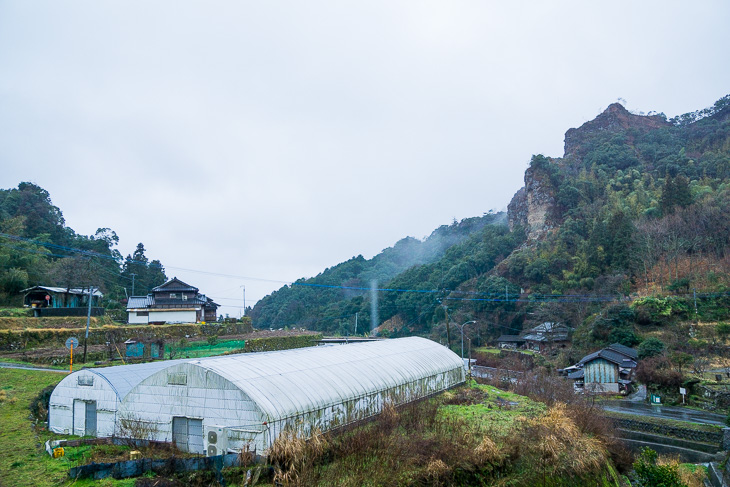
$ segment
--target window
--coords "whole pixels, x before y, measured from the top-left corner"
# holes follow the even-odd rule
[[[169,299],[177,299],[177,293],[170,293],[169,297],[171,298]]]
[[[187,385],[187,377],[185,373],[169,373],[168,376],[168,382],[167,380],[168,385]]]
[[[78,387],[79,386],[93,386],[93,376],[79,376],[77,380]]]
[[[181,297],[183,301],[186,301],[188,298],[188,296],[184,294],[182,294]]]
[[[139,317],[144,317],[149,316],[149,312],[145,311],[139,311],[135,314]]]

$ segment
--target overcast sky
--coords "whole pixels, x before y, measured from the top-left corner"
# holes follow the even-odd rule
[[[730,1],[440,1],[264,1],[0,1],[0,187],[7,189],[29,180],[48,190],[71,228],[87,236],[100,227],[111,227],[120,237],[119,250],[126,256],[142,241],[150,258],[161,259],[170,277],[177,276],[228,307],[221,310],[237,317],[245,284],[247,306],[289,281],[314,275],[357,254],[370,258],[406,235],[422,239],[440,225],[504,208],[523,183],[523,175],[532,154],[562,156],[564,132],[593,118],[620,97],[631,111],[658,111],[671,116],[706,107],[730,92]]]

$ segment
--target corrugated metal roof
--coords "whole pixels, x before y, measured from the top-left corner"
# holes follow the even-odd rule
[[[38,286],[33,286],[35,287],[28,288],[21,291],[21,293],[26,293],[33,290],[43,290],[51,292],[64,294],[66,293],[80,295],[87,295],[89,290],[88,288],[72,288],[68,289],[64,287]],[[103,297],[103,293],[99,292],[98,288],[93,288],[94,290],[92,294],[98,297]]]
[[[311,411],[398,385],[412,382],[444,372],[457,369],[463,374],[463,366],[460,357],[443,346],[425,338],[411,337],[374,342],[325,347],[314,347],[259,354],[243,354],[202,359],[196,365],[212,371],[231,382],[247,394],[270,417],[286,418],[302,412]]]
[[[146,296],[132,296],[128,298],[127,309],[135,309],[146,308],[150,306],[154,303],[154,298],[150,295]]]

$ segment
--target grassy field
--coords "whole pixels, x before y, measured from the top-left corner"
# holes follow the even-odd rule
[[[245,345],[245,340],[227,340],[218,342],[211,346],[207,341],[201,341],[189,342],[187,346],[179,348],[178,356],[188,358],[197,358],[218,355],[231,351],[243,349]],[[171,346],[175,345],[167,343],[165,349],[166,357],[169,356]]]
[[[457,393],[448,390],[443,396],[444,404],[441,408],[441,414],[445,416],[468,422],[480,429],[488,430],[502,434],[507,432],[518,418],[533,417],[545,412],[546,408],[544,404],[533,401],[526,397],[485,385],[474,385],[470,388],[461,390]],[[462,401],[458,394],[470,396],[466,401]]]
[[[536,352],[530,350],[518,349],[514,350],[510,349],[502,349],[495,347],[479,347],[473,349],[474,352],[481,353],[486,353],[498,355],[504,350],[506,352],[521,353],[527,355],[536,355]]]
[[[0,484],[4,487],[39,487],[68,485],[72,484],[76,487],[97,486],[132,487],[135,480],[94,482],[87,480],[73,482],[67,475],[68,468],[75,459],[66,457],[59,459],[51,459],[42,447],[42,443],[57,436],[40,428],[36,429],[30,418],[29,405],[42,389],[58,382],[64,377],[60,373],[7,369],[0,369]]]

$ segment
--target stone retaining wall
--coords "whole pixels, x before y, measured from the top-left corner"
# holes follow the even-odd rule
[[[617,428],[679,438],[703,443],[714,444],[723,449],[730,447],[730,438],[725,439],[725,436],[729,436],[722,430],[718,428],[717,432],[705,431],[665,424],[646,422],[633,419],[609,417],[614,423]]]

